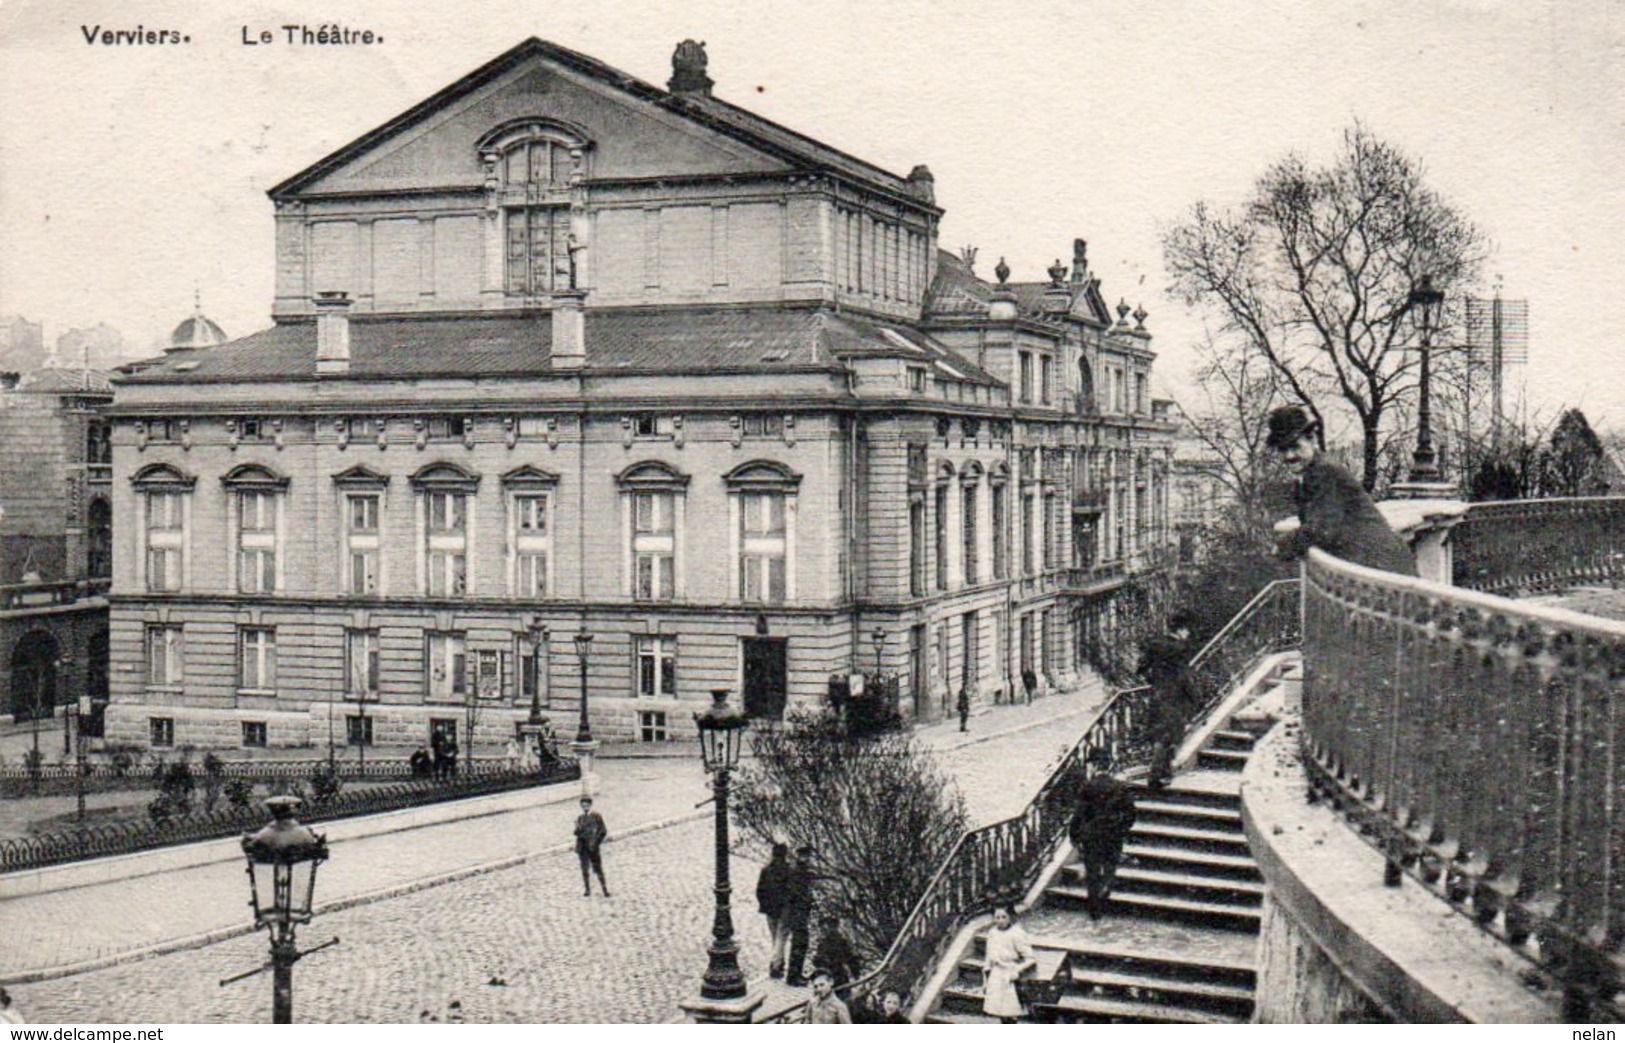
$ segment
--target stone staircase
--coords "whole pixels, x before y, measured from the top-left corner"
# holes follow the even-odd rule
[[[1253,1011],[1254,963],[1264,887],[1242,831],[1239,795],[1240,772],[1255,741],[1273,724],[1273,716],[1253,708],[1233,714],[1208,735],[1187,770],[1178,773],[1170,786],[1155,792],[1136,785],[1136,820],[1125,849],[1105,918],[1093,922],[1086,913],[1082,863],[1068,861],[1051,877],[1036,908],[1023,919],[1039,964],[1034,977],[1049,981],[1048,995],[1028,1013],[1032,1021],[1214,1024],[1247,1022]],[[981,1014],[985,932],[977,935],[924,1020],[928,1023],[975,1023],[995,1020]]]

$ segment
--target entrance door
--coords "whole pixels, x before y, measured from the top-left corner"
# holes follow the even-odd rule
[[[744,711],[748,718],[782,719],[787,700],[787,638],[742,638]]]

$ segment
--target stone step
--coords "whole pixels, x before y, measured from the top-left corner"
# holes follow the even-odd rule
[[[1242,751],[1208,748],[1204,748],[1198,752],[1197,763],[1199,767],[1241,772],[1250,755],[1250,751]]]
[[[1067,945],[1067,964],[1072,974],[1092,974],[1096,972],[1149,978],[1166,982],[1196,982],[1245,990],[1250,995],[1256,983],[1256,973],[1252,965],[1206,956],[1187,956],[1144,950],[1137,946],[1133,949],[1090,942],[1078,945]],[[1055,945],[1055,939],[1047,936],[1034,944]]]
[[[1164,977],[1157,975],[1074,967],[1070,971],[1067,994],[1087,996],[1093,995],[1178,1006],[1245,1017],[1251,1014],[1254,1003],[1253,987]]]
[[[1261,877],[1256,863],[1251,856],[1222,855],[1199,851],[1134,844],[1127,844],[1123,851],[1123,868],[1131,865],[1223,879],[1258,881]]]
[[[998,1018],[983,1014],[978,1011],[947,1011],[939,1009],[927,1015],[923,1020],[922,1024],[951,1025],[995,1025],[1000,1023]]]
[[[1217,792],[1213,790],[1182,786],[1177,776],[1170,786],[1154,790],[1147,788],[1143,783],[1130,786],[1137,804],[1151,800],[1184,806],[1239,810],[1240,803],[1239,792]]]
[[[1244,835],[1237,832],[1162,823],[1137,821],[1132,828],[1129,837],[1130,845],[1194,851],[1237,857],[1250,857],[1250,850]]]
[[[1054,1007],[1059,1020],[1089,1022],[1110,1022],[1188,1024],[1235,1024],[1247,1021],[1251,1013],[1241,1015],[1145,1001],[1134,999],[1064,993]],[[1035,1020],[1042,1019],[1049,1011],[1035,1012]]]
[[[1148,868],[1123,866],[1118,868],[1113,893],[1135,893],[1168,896],[1215,904],[1257,908],[1261,905],[1265,886],[1261,883]],[[1082,887],[1086,879],[1082,866],[1067,866],[1065,875],[1068,884]]]
[[[1171,896],[1115,890],[1108,903],[1107,914],[1115,916],[1147,917],[1256,934],[1261,920],[1260,908],[1226,903],[1202,901]],[[1045,890],[1045,901],[1082,910],[1087,906],[1087,892],[1083,887],[1060,885]]]
[[[1209,748],[1242,751],[1250,751],[1256,742],[1258,737],[1252,730],[1238,730],[1220,729],[1211,734],[1208,741]]]
[[[1137,800],[1135,807],[1137,821],[1156,822],[1232,832],[1238,834],[1242,833],[1242,822],[1239,808],[1215,807],[1173,802],[1163,799],[1159,796]]]

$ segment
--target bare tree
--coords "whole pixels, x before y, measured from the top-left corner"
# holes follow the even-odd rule
[[[754,756],[741,771],[733,803],[750,846],[764,847],[777,840],[816,847],[817,901],[820,912],[836,916],[851,927],[851,939],[866,963],[882,955],[899,932],[945,856],[967,827],[964,800],[932,755],[902,730],[861,738],[852,737],[832,715],[797,715],[782,729],[754,733],[752,740]]]
[[[1286,475],[1266,446],[1269,412],[1287,400],[1280,374],[1259,355],[1232,341],[1217,341],[1210,337],[1198,350],[1200,362],[1196,375],[1201,394],[1193,410],[1185,411],[1193,437],[1200,443],[1216,477],[1229,493],[1244,525],[1265,534],[1280,505],[1276,494]]]
[[[1163,233],[1164,254],[1176,298],[1211,310],[1246,352],[1258,355],[1279,376],[1284,390],[1324,423],[1329,408],[1352,410],[1362,432],[1364,481],[1369,489],[1378,479],[1384,416],[1396,402],[1414,392],[1417,361],[1405,351],[1414,336],[1408,316],[1408,297],[1425,273],[1440,290],[1460,289],[1476,276],[1486,249],[1482,235],[1468,219],[1423,183],[1420,164],[1358,124],[1345,132],[1342,150],[1331,165],[1315,169],[1293,154],[1272,165],[1260,179],[1249,202],[1232,212],[1198,201],[1186,218]]]

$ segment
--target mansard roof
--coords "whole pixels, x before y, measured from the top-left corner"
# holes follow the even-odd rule
[[[720,99],[700,93],[675,94],[616,69],[586,55],[533,36],[388,121],[271,188],[268,193],[275,200],[293,198],[391,139],[420,127],[464,99],[527,64],[547,63],[600,83],[635,104],[650,105],[735,142],[792,170],[821,171],[835,174],[908,201],[932,213],[939,210],[913,193],[916,186],[906,179]]]
[[[910,326],[814,308],[670,308],[587,310],[585,317],[586,367],[604,373],[690,374],[839,371],[845,358],[896,357],[914,360],[954,379],[981,384],[999,384],[995,378]],[[529,377],[550,374],[551,318],[542,313],[527,315],[352,319],[350,378],[367,380]],[[170,356],[134,365],[122,373],[119,383],[144,384],[299,381],[315,379],[316,323],[293,320],[227,344],[186,353],[184,369]]]

